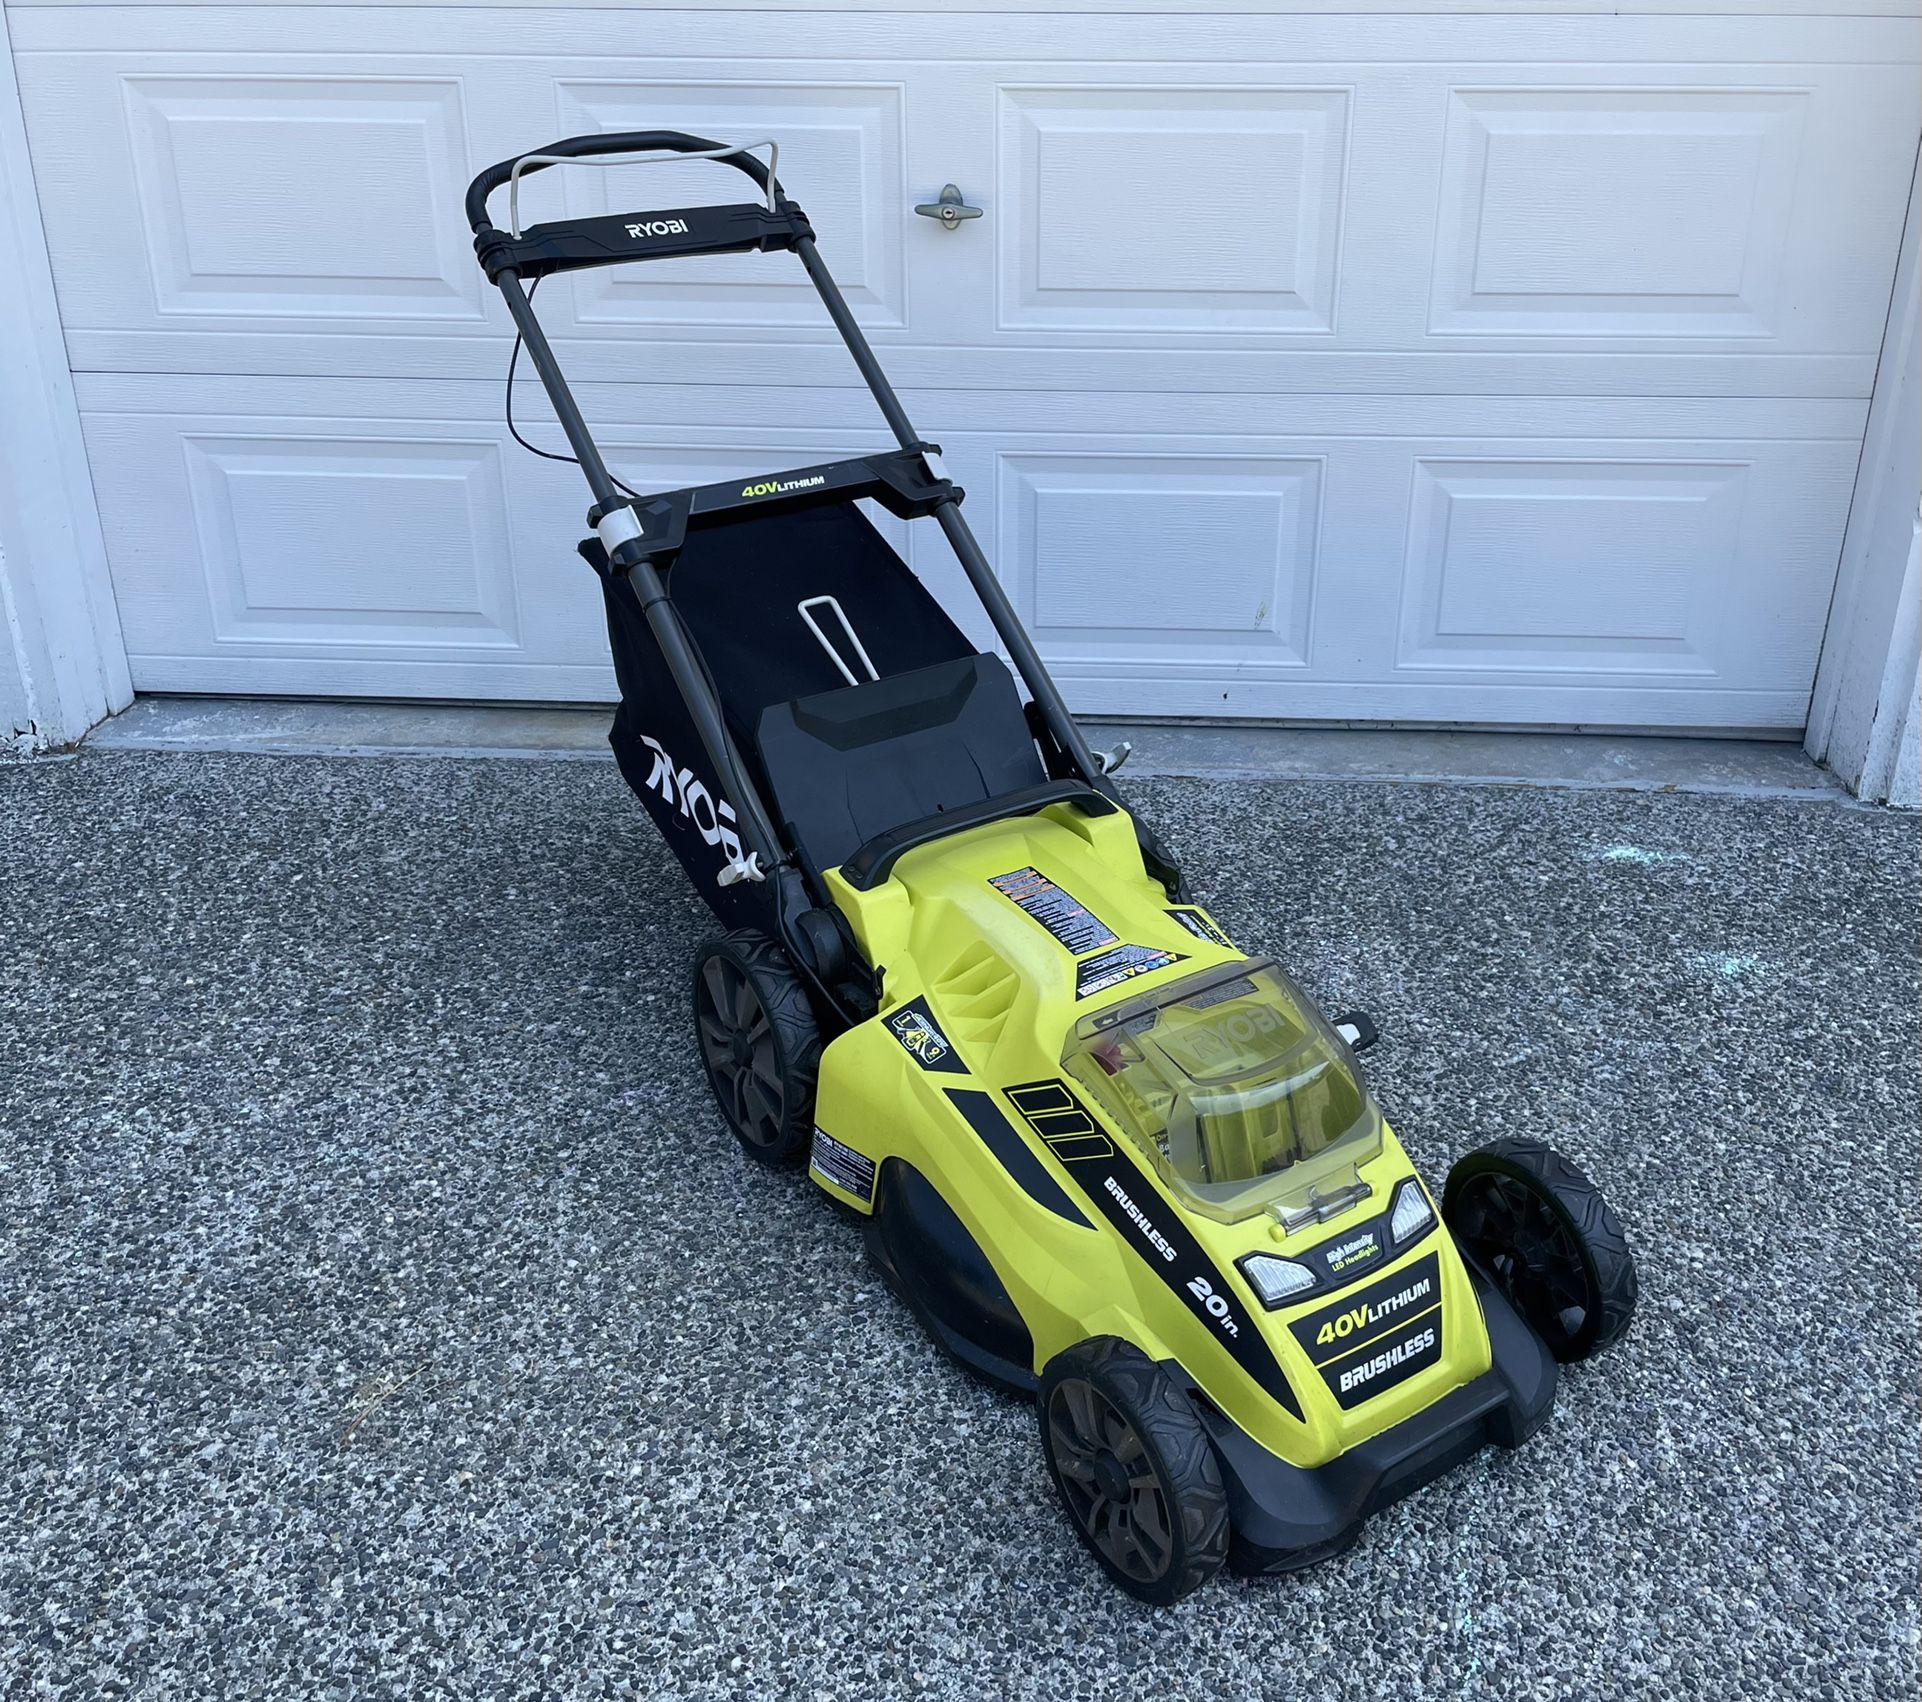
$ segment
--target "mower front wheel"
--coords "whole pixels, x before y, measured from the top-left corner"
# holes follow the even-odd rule
[[[1542,1142],[1504,1137],[1466,1155],[1451,1169],[1444,1188],[1442,1214],[1458,1246],[1491,1275],[1559,1363],[1583,1360],[1619,1339],[1629,1327],[1638,1294],[1637,1273],[1624,1231],[1596,1185],[1572,1162]]]
[[[1130,1595],[1166,1606],[1184,1597],[1219,1570],[1227,1555],[1230,1530],[1229,1509],[1219,1461],[1192,1403],[1165,1371],[1133,1345],[1115,1337],[1097,1337],[1065,1350],[1048,1363],[1038,1389],[1041,1442],[1058,1494],[1078,1535],[1113,1580]]]
[[[821,1039],[805,989],[780,947],[756,930],[738,930],[703,943],[695,957],[692,992],[697,1039],[706,1076],[720,1110],[748,1156],[770,1166],[786,1166],[799,1160],[810,1148]]]

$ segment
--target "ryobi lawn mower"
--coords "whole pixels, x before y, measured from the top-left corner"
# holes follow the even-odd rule
[[[1366,1017],[1327,1020],[1275,963],[1242,953],[1185,890],[1179,867],[1115,789],[1116,756],[1091,752],[972,535],[936,445],[919,439],[818,253],[808,220],[753,152],[668,131],[578,136],[484,170],[466,195],[480,263],[501,292],[594,497],[583,554],[601,579],[621,699],[610,738],[623,772],[724,929],[698,950],[691,980],[695,1040],[722,1114],[750,1157],[773,1166],[808,1160],[813,1181],[859,1215],[879,1271],[939,1344],[968,1368],[1036,1398],[1042,1449],[1069,1521],[1114,1581],[1141,1599],[1173,1602],[1223,1565],[1282,1572],[1341,1550],[1373,1511],[1491,1443],[1515,1447],[1548,1418],[1560,1362],[1584,1358],[1623,1334],[1636,1298],[1635,1270],[1620,1229],[1594,1186],[1546,1145],[1501,1139],[1456,1163],[1437,1202],[1382,1119],[1353,1055],[1374,1036]],[[655,495],[634,494],[608,471],[529,302],[539,278],[580,268],[753,250],[795,253],[899,443],[896,450]],[[702,156],[738,168],[761,192],[752,202],[494,227],[489,195],[555,163],[615,156]],[[975,649],[855,505],[940,525],[1014,666]]]

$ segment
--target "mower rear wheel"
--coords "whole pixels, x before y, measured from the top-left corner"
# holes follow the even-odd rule
[[[1619,1339],[1627,1331],[1638,1295],[1637,1271],[1623,1229],[1595,1184],[1569,1160],[1541,1142],[1503,1137],[1465,1156],[1451,1169],[1443,1193],[1442,1214],[1458,1245],[1487,1270],[1560,1363],[1583,1360]]]
[[[821,1043],[813,1012],[801,981],[778,946],[756,930],[739,930],[705,942],[695,956],[692,990],[697,1039],[707,1079],[720,1110],[749,1157],[774,1167],[792,1164],[809,1150]]]
[[[1219,1570],[1227,1555],[1230,1528],[1227,1498],[1214,1448],[1188,1398],[1164,1370],[1133,1345],[1115,1337],[1097,1337],[1063,1351],[1046,1366],[1037,1395],[1043,1449],[1059,1496],[1079,1537],[1115,1582],[1136,1598],[1163,1606],[1181,1599]]]

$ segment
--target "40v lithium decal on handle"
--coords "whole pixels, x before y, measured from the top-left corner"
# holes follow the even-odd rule
[[[1206,1324],[1253,1380],[1295,1418],[1304,1416],[1297,1398],[1254,1319],[1232,1295],[1227,1281],[1150,1180],[1106,1134],[1063,1080],[1049,1079],[1005,1088],[1006,1097],[1059,1160],[1074,1183],[1179,1299]]]

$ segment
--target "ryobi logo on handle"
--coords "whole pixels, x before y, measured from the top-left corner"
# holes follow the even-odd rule
[[[650,220],[626,223],[625,229],[633,239],[689,234],[689,227],[686,221],[678,218]]]

